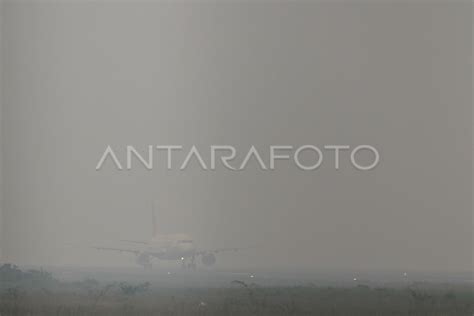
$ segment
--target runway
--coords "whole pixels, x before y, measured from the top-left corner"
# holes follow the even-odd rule
[[[173,288],[192,288],[227,287],[232,286],[232,282],[236,280],[255,285],[267,287],[282,286],[337,286],[350,287],[360,285],[375,287],[383,286],[402,287],[415,283],[430,283],[437,284],[441,283],[464,284],[471,282],[472,277],[470,272],[452,274],[448,273],[428,273],[395,271],[385,272],[341,271],[319,270],[320,271],[298,270],[292,271],[286,270],[256,269],[252,270],[222,269],[216,268],[206,269],[202,268],[195,271],[183,270],[179,268],[171,269],[165,269],[158,267],[151,270],[144,270],[139,267],[92,267],[62,266],[60,267],[42,267],[46,270],[52,272],[54,277],[61,281],[81,281],[85,279],[94,279],[104,283],[121,282],[150,282],[154,287]]]

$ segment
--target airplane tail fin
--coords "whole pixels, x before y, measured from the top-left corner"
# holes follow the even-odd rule
[[[153,235],[153,237],[156,237],[158,235],[158,231],[156,219],[155,210],[155,201],[152,201],[152,225],[153,231],[152,229]]]

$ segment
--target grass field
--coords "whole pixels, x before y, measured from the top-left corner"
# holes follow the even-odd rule
[[[382,315],[421,315],[432,316],[451,315],[462,316],[473,315],[474,295],[470,286],[420,283],[398,288],[372,287],[361,284],[350,287],[332,287],[312,285],[280,287],[265,287],[237,280],[230,282],[226,287],[206,288],[164,288],[148,283],[128,283],[122,282],[102,283],[93,279],[88,279],[78,282],[61,282],[55,279],[47,272],[34,270],[24,272],[10,265],[8,273],[0,271],[0,316],[17,315],[154,315],[315,315],[377,316]]]

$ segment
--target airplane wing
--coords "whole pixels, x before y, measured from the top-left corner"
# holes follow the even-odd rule
[[[99,246],[101,247],[92,247],[98,250],[112,251],[123,252],[132,253],[135,255],[146,254],[157,257],[163,254],[163,250],[153,249],[142,248],[122,247],[105,247]]]
[[[92,247],[98,250],[105,250],[112,251],[125,252],[132,253],[136,255],[140,254],[142,251],[142,250],[130,248],[120,247]]]
[[[146,241],[132,240],[121,240],[120,241],[129,243],[142,244],[147,245],[150,243]]]
[[[200,250],[196,252],[196,255],[203,255],[211,253],[216,254],[223,252],[233,251],[237,251],[247,249],[249,249],[249,247],[244,248],[230,247],[228,248],[219,248],[204,250]]]

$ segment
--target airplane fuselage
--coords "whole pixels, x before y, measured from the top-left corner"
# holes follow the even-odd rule
[[[155,236],[152,240],[150,244],[153,249],[160,249],[159,253],[156,254],[155,257],[162,260],[184,260],[184,258],[188,258],[193,256],[196,251],[196,247],[193,241],[189,236],[182,234],[176,234],[172,235],[167,235]]]

